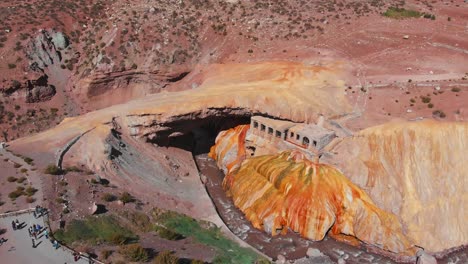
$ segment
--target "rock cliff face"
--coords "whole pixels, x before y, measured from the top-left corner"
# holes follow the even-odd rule
[[[187,120],[191,126],[197,126],[195,121],[212,116],[249,116],[253,114],[268,114],[295,121],[314,121],[320,113],[326,116],[340,115],[346,113],[351,109],[343,94],[344,84],[340,79],[340,72],[339,65],[333,64],[326,66],[312,66],[301,63],[283,62],[266,62],[268,63],[201,66],[181,81],[182,86],[197,86],[193,89],[176,92],[150,95],[127,103],[106,108],[74,118],[65,119],[60,125],[48,131],[20,140],[22,145],[28,142],[48,142],[45,144],[54,144],[50,139],[60,137],[65,141],[71,137],[78,135],[94,127],[111,122],[114,117],[122,127],[122,132],[140,138],[156,139],[159,134],[170,131],[175,126],[182,130],[187,126],[180,123]],[[292,110],[291,105],[297,106]]]
[[[331,235],[338,239],[355,244],[359,241],[376,246],[384,250],[401,255],[411,256],[415,254],[416,250],[411,241],[404,235],[402,227],[396,216],[377,207],[365,192],[351,182],[340,172],[329,165],[314,163],[306,159],[303,154],[297,151],[290,151],[272,155],[266,155],[245,159],[245,150],[243,144],[248,127],[243,125],[221,133],[209,156],[217,158],[218,164],[228,172],[223,183],[226,190],[233,198],[235,205],[241,209],[256,228],[262,229],[274,235],[280,231],[284,233],[289,229],[313,240],[322,240],[329,230]]]
[[[468,241],[468,229],[466,222],[468,215],[466,208],[468,201],[468,181],[466,157],[468,157],[468,123],[453,123],[429,121],[417,122],[391,123],[363,130],[355,137],[346,139],[336,148],[338,164],[344,171],[346,176],[366,191],[379,207],[398,215],[405,227],[405,233],[420,246],[431,252],[440,252],[455,247],[466,245]]]

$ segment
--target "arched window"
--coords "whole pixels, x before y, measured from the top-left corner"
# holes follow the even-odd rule
[[[266,128],[266,126],[262,124],[261,125],[261,131],[263,131],[264,132]]]
[[[276,136],[277,138],[281,138],[281,134],[283,134],[279,131],[276,131]]]
[[[258,122],[256,121],[254,121],[253,126],[254,124],[254,128],[258,128]]]
[[[310,143],[309,139],[306,137],[304,137],[303,140],[303,146],[304,144],[306,148],[309,147],[309,143]]]
[[[268,130],[268,134],[273,135],[273,128],[270,128],[269,126]]]
[[[290,132],[290,138],[294,138],[294,132]]]

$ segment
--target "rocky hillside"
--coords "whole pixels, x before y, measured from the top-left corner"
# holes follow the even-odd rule
[[[369,74],[379,76],[394,72],[399,75],[414,75],[403,70],[410,68],[418,69],[418,74],[439,74],[445,78],[461,78],[458,66],[464,64],[464,59],[456,54],[464,51],[465,42],[454,37],[465,33],[457,31],[463,28],[463,6],[453,3],[447,5],[426,2],[369,0],[305,1],[298,0],[280,1],[232,1],[218,0],[162,1],[158,0],[144,1],[115,1],[87,0],[73,1],[23,0],[17,1],[7,0],[0,3],[0,72],[3,77],[0,81],[0,128],[5,141],[42,131],[69,116],[73,116],[163,91],[194,89],[196,85],[181,86],[177,83],[195,69],[197,64],[220,63],[240,63],[271,60],[283,60],[307,62],[342,60],[350,62],[359,80]],[[411,33],[417,36],[410,44],[432,54],[443,54],[451,66],[419,60],[418,52],[405,54],[406,60],[396,60],[395,51],[405,50],[407,45],[400,35]],[[403,6],[421,11],[420,16],[407,21],[383,16],[389,6]],[[422,18],[426,14],[437,14],[437,20]],[[434,43],[427,43],[427,36],[432,36]],[[439,62],[428,54],[426,60]],[[419,32],[421,28],[432,29],[427,32]],[[389,25],[396,33],[389,34]],[[355,77],[348,82],[357,84]],[[401,77],[406,81],[414,77]],[[403,61],[412,62],[406,66]]]

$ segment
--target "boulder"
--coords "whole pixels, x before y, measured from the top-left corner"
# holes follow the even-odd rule
[[[274,263],[279,264],[286,264],[287,262],[286,263],[286,258],[282,255],[278,255],[277,258],[276,262]]]
[[[428,254],[423,250],[419,250],[421,251],[417,252],[417,264],[437,264],[437,260],[432,256]]]
[[[308,248],[306,254],[309,257],[319,257],[324,256],[322,252],[319,250],[315,248]]]

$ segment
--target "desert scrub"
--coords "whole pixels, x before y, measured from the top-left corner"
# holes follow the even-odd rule
[[[24,191],[25,194],[29,197],[33,196],[38,190],[35,188],[31,186],[28,186]]]
[[[422,16],[422,13],[419,12],[414,10],[408,10],[404,8],[392,7],[390,7],[382,14],[387,17],[396,19],[413,18],[417,18]]]
[[[51,164],[50,164],[44,169],[44,173],[46,174],[55,175],[60,175],[64,173],[64,171],[55,165]]]
[[[21,178],[17,179],[17,183],[23,183],[26,179],[26,177],[19,177]]]
[[[34,160],[33,159],[28,157],[24,157],[23,159],[27,164],[32,165]]]
[[[117,200],[117,197],[114,195],[110,193],[106,193],[102,196],[102,200],[107,202],[111,202]]]
[[[166,250],[159,253],[155,258],[153,262],[153,264],[176,264],[179,262],[179,258],[176,256],[170,251]]]
[[[139,239],[129,230],[120,225],[116,218],[106,215],[101,216],[90,216],[82,220],[73,220],[70,222],[65,230],[58,230],[55,234],[57,239],[69,245],[76,241],[85,242],[94,245],[101,243],[116,244],[121,244]]]
[[[132,245],[127,245],[119,247],[119,253],[123,255],[127,260],[135,262],[144,262],[148,261],[149,257],[148,251],[140,245],[138,244],[130,244]]]
[[[18,178],[11,176],[10,175],[7,179],[8,182],[15,182],[19,179]]]
[[[132,202],[136,201],[135,200],[133,196],[127,192],[123,192],[119,198],[119,200],[123,202],[124,204]]]

